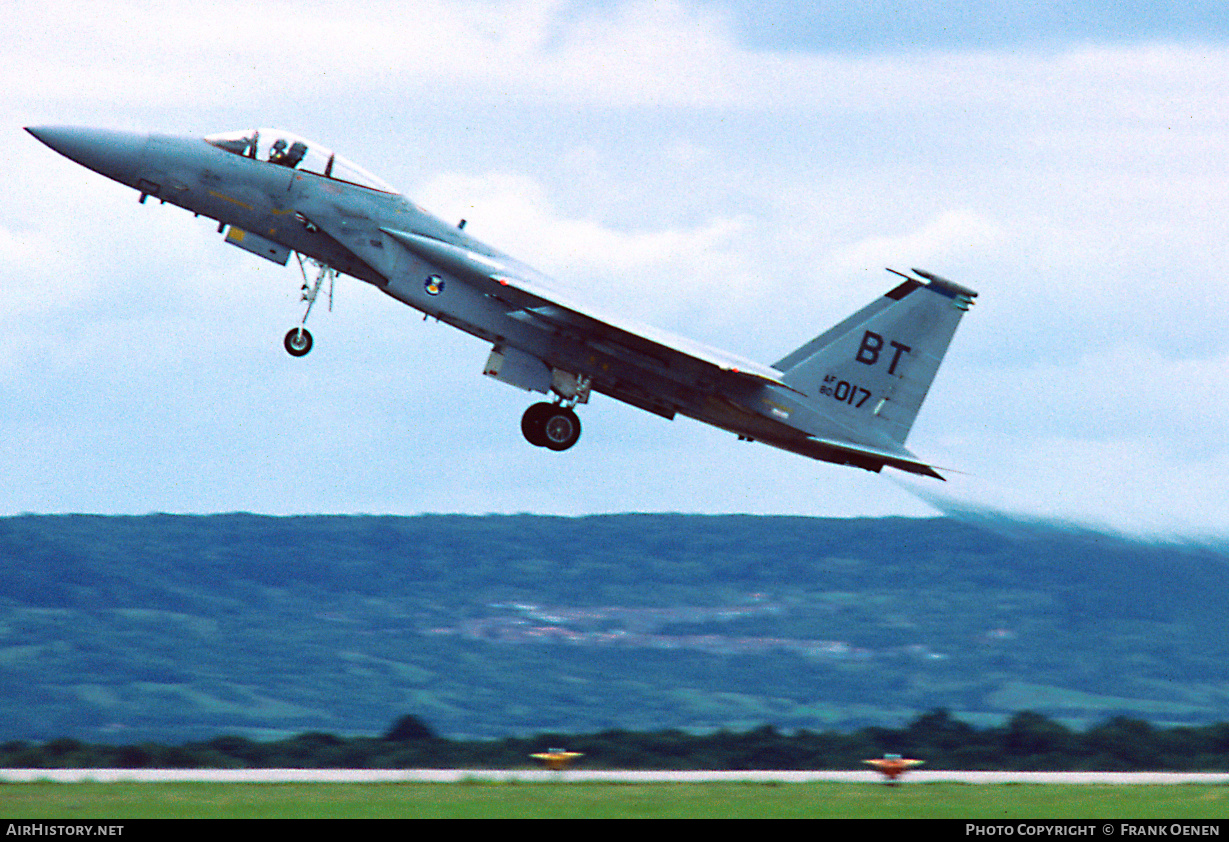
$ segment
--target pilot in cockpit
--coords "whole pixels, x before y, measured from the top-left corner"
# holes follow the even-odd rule
[[[296,167],[304,157],[308,148],[304,142],[295,142],[287,148],[287,141],[279,137],[272,146],[268,159],[269,162],[290,168]]]
[[[232,154],[305,172],[391,194],[397,194],[396,189],[328,149],[291,133],[275,129],[263,129],[220,133],[207,136],[203,139],[214,146]]]
[[[268,159],[270,163],[285,165],[285,161],[287,157],[287,144],[286,139],[278,138],[272,146]]]

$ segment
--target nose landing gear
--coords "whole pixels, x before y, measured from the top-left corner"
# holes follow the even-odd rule
[[[284,339],[284,347],[289,354],[296,357],[303,357],[311,350],[313,342],[311,335],[304,326],[326,278],[329,283],[328,299],[330,312],[332,309],[334,282],[339,272],[332,267],[310,258],[306,259],[296,253],[304,279],[301,301],[308,305],[300,326],[289,330]],[[306,272],[305,261],[319,268],[314,282],[309,283]]]
[[[530,406],[523,415],[521,424],[523,435],[531,444],[557,451],[566,450],[574,445],[580,437],[581,427],[579,418],[571,408],[559,404],[542,402]]]

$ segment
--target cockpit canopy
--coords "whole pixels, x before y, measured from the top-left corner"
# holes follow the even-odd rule
[[[255,130],[243,130],[213,134],[204,138],[208,143],[233,154],[316,174],[337,180],[388,193],[398,193],[395,189],[375,176],[325,147],[294,134],[273,128],[262,128]]]

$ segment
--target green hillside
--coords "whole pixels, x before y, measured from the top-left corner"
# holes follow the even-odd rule
[[[378,733],[399,715],[412,712],[443,736],[486,737],[556,731],[853,727],[902,724],[923,711],[942,707],[969,722],[992,723],[1025,708],[1080,727],[1113,716],[1137,717],[1165,725],[1229,720],[1229,635],[1222,595],[1229,591],[1229,551],[1140,542],[1053,526],[940,519],[816,519],[789,517],[630,515],[560,518],[534,516],[272,517],[235,514],[210,516],[26,516],[0,519],[0,739],[185,740],[228,734],[269,737],[314,730],[343,734]]]

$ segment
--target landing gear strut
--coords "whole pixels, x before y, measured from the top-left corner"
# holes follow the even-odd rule
[[[521,425],[524,436],[531,444],[557,451],[563,451],[573,446],[580,437],[581,427],[579,418],[573,410],[560,404],[542,402],[530,406],[523,415]]]
[[[332,308],[334,281],[339,273],[332,267],[310,258],[306,260],[296,253],[304,279],[301,300],[308,305],[300,326],[289,330],[284,339],[284,347],[290,355],[301,358],[311,350],[313,342],[311,335],[304,326],[326,278],[329,282],[328,300],[330,312]],[[308,282],[304,262],[310,263],[319,270],[314,282]]]

